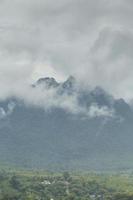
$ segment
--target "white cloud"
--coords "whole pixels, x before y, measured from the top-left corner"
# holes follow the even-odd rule
[[[117,97],[125,97],[127,100],[133,98],[132,90],[133,84],[132,75],[133,77],[132,59],[133,37],[132,30],[133,4],[131,0],[119,0],[115,1],[109,0],[58,0],[55,2],[52,0],[5,0],[0,2],[0,100],[12,96],[17,96],[35,104],[43,101],[47,106],[57,104],[55,105],[65,106],[69,111],[69,108],[76,110],[76,101],[74,96],[67,100],[64,96],[62,100],[53,101],[53,94],[55,98],[55,95],[53,91],[46,92],[42,95],[41,91],[34,92],[28,85],[34,80],[41,76],[55,76],[58,80],[62,80],[69,75],[74,75],[79,78],[84,85],[101,86]],[[49,97],[49,101],[45,100]]]
[[[97,104],[92,104],[89,108],[88,115],[90,118],[101,117],[107,117],[111,118],[115,116],[115,111],[113,109],[109,108],[106,106],[99,107]]]
[[[6,117],[6,113],[4,109],[1,107],[0,108],[0,119],[4,119]]]
[[[12,114],[16,106],[14,102],[9,102],[7,106],[7,110],[6,110],[2,107],[0,107],[0,119],[4,119]]]

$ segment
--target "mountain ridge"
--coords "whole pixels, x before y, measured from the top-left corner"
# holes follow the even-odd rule
[[[76,80],[71,77],[64,82],[58,84],[54,78],[44,78],[32,86],[31,86],[34,90],[41,86],[42,93],[46,90],[56,90],[58,96],[69,98],[74,97],[80,109],[82,108],[81,112],[68,112],[62,107],[55,106],[47,110],[40,106],[28,105],[19,98],[12,98],[5,101],[0,101],[0,116],[4,115],[0,119],[0,162],[7,163],[16,166],[20,166],[26,168],[42,169],[44,168],[53,170],[68,169],[104,170],[121,169],[131,169],[133,165],[132,154],[133,149],[132,145],[133,139],[133,112],[131,107],[122,99],[115,99],[101,88],[97,87],[92,90],[84,90],[82,87],[77,89]],[[45,83],[48,87],[42,87]]]

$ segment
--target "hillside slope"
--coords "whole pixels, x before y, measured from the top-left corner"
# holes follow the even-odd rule
[[[77,106],[78,104],[79,111],[69,112],[61,106],[53,106],[49,109],[46,109],[41,106],[30,105],[25,103],[23,100],[15,97],[0,102],[0,162],[16,166],[28,168],[43,168],[59,170],[60,169],[85,169],[98,170],[131,169],[133,166],[133,160],[132,156],[133,148],[133,112],[130,106],[122,99],[115,99],[100,88],[98,87],[92,90],[83,89],[83,88],[76,85],[76,81],[72,76],[68,80],[63,83],[57,83],[55,79],[51,78],[45,78],[38,80],[34,85],[30,86],[35,90],[39,87],[43,92],[46,90],[56,90],[57,96],[69,98],[75,97]]]

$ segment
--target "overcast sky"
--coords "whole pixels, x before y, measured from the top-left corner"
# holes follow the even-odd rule
[[[133,0],[48,0],[0,0],[0,98],[6,97],[14,94],[23,95],[26,86],[39,77],[44,76],[53,76],[59,80],[63,80],[70,75],[74,75],[86,85],[94,86],[99,85],[117,97],[122,97],[128,100],[133,98]]]

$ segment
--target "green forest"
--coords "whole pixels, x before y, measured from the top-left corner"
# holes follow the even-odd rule
[[[30,171],[0,170],[0,200],[133,200],[133,173],[128,174],[122,173],[118,174],[114,174],[82,173],[72,173],[66,172],[58,173],[38,171]]]

